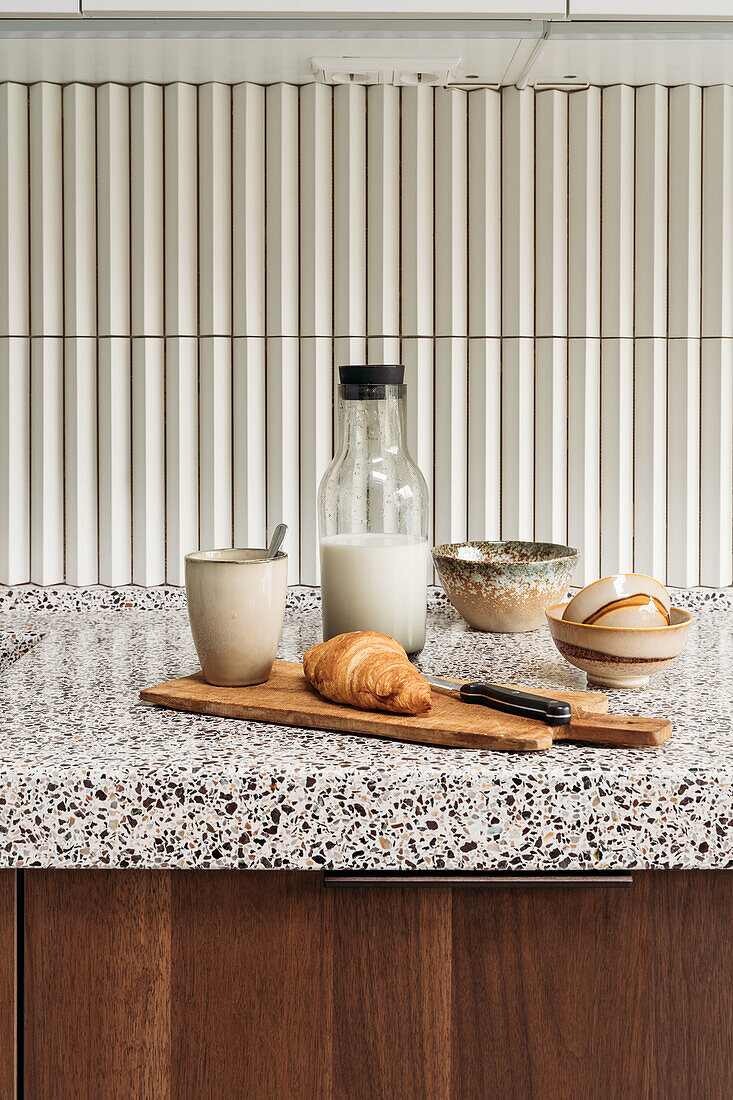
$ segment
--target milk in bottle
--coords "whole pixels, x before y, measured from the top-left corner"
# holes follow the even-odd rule
[[[426,481],[408,454],[405,437],[405,399],[404,370],[403,366],[341,366],[339,393],[339,446],[335,457],[324,475],[319,490],[319,522],[323,632],[324,640],[348,631],[374,630],[393,636],[410,653],[416,653],[424,646],[429,555],[427,538],[428,496]]]

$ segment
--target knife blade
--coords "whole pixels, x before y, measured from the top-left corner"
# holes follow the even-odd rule
[[[537,695],[501,685],[478,682],[461,683],[443,678],[422,673],[425,679],[432,685],[458,694],[462,701],[471,704],[480,704],[509,714],[541,721],[553,726],[570,724],[572,715],[570,703]]]

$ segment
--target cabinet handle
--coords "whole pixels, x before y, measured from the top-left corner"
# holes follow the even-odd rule
[[[565,873],[520,873],[514,874],[494,873],[463,873],[339,872],[323,873],[323,885],[328,888],[398,887],[445,888],[569,888],[631,887],[633,880],[632,874],[614,872],[602,873],[569,872]]]

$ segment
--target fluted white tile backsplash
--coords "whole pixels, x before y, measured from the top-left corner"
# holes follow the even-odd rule
[[[579,581],[631,567],[682,587],[733,583],[733,87],[594,87],[576,92],[379,86],[177,85],[0,85],[0,583],[181,584],[183,554],[199,546],[263,545],[266,528],[288,521],[291,582],[318,583],[316,491],[332,452],[335,367],[344,362],[405,362],[408,386],[410,446],[431,487],[434,540],[504,537],[566,541],[583,549]]]

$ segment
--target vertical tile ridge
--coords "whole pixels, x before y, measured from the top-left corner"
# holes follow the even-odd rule
[[[234,230],[234,205],[235,201],[234,180],[235,173],[234,164],[235,153],[234,144],[234,85],[231,85],[230,93],[228,137],[230,149],[229,174],[229,192],[231,199],[231,205],[229,223],[229,292],[230,340],[230,392],[231,396],[230,409],[229,430],[231,445],[230,494],[231,504],[231,546],[236,548],[235,529],[236,520],[235,515],[236,502],[235,497],[236,468],[235,447],[235,334],[236,330],[235,317]]]
[[[9,585],[27,583],[31,580],[30,490],[31,486],[30,426],[30,337],[14,337],[0,336],[0,583]]]
[[[68,576],[68,545],[66,536],[67,528],[67,506],[66,489],[68,473],[67,464],[67,444],[65,427],[66,393],[67,382],[66,377],[66,342],[64,338],[66,334],[66,288],[63,276],[65,268],[66,252],[66,245],[64,232],[65,222],[65,199],[63,183],[63,162],[65,143],[64,137],[63,88],[60,92],[61,177],[61,193],[60,197],[61,209],[61,326],[61,383],[62,387],[61,408],[62,484],[61,490],[62,518],[61,530],[63,543],[63,578],[66,583]]]
[[[466,137],[467,92],[446,88],[435,90],[435,190],[434,199],[435,221],[435,333],[437,337],[466,337],[468,333],[467,240],[466,176],[468,167]]]

